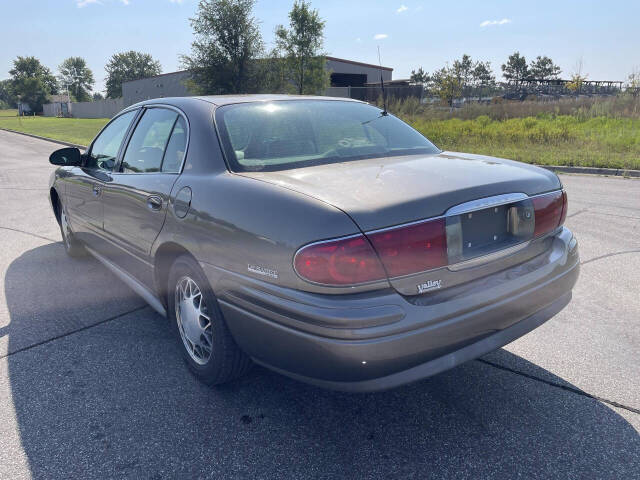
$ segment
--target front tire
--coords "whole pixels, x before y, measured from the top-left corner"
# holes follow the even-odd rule
[[[72,257],[81,257],[86,255],[86,251],[81,243],[75,238],[73,233],[71,230],[65,210],[60,202],[58,208],[58,213],[59,223],[64,247],[67,254]]]
[[[203,382],[210,385],[226,383],[245,374],[251,368],[251,360],[237,345],[231,335],[221,312],[216,298],[198,264],[192,257],[184,255],[178,258],[173,264],[169,274],[167,295],[168,315],[176,335],[185,361],[192,372]]]

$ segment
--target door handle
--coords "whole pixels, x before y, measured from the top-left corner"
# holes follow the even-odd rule
[[[101,188],[100,185],[96,184],[93,184],[92,190],[94,195],[97,196],[99,196],[101,192]]]
[[[162,208],[163,202],[161,197],[153,195],[154,196],[151,196],[147,197],[147,206],[152,210],[159,210]]]

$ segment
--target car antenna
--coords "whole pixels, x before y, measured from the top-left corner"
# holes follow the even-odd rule
[[[381,115],[383,116],[387,116],[388,115],[387,106],[386,94],[384,86],[383,73],[381,61],[380,51],[380,47],[379,46],[377,47],[378,51],[378,55],[380,70],[380,81],[383,99],[383,111]]]

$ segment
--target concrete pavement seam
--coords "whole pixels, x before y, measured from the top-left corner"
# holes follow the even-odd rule
[[[28,235],[45,240],[55,243],[59,242],[59,240],[56,240],[46,237],[30,232],[18,229],[8,227],[0,226],[0,229],[12,231]]]
[[[614,252],[596,257],[590,259],[585,261],[581,261],[580,264],[583,265],[599,260],[613,256],[615,256],[625,254],[636,253],[640,253],[640,249],[633,249],[635,250],[622,251],[618,252]]]
[[[0,355],[0,359],[6,358],[13,355],[30,350],[30,349],[35,348],[54,341],[101,325],[144,309],[148,307],[146,304],[133,309],[100,321],[96,323],[82,327],[60,335],[55,336],[37,343],[29,345],[8,353],[4,355]]]
[[[546,384],[553,387],[559,388],[568,392],[572,393],[596,400],[614,407],[624,409],[633,413],[640,414],[640,409],[632,407],[585,392],[577,388],[571,387],[554,382],[517,370],[480,358],[477,361],[496,368]]]

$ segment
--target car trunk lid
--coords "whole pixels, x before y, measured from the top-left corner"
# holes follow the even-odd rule
[[[560,188],[560,182],[555,174],[540,168],[512,161],[477,155],[445,152],[439,154],[380,158],[328,164],[275,172],[242,172],[241,175],[252,177],[312,196],[341,209],[351,217],[364,232],[441,215],[452,206],[472,200],[505,193],[521,192],[531,196]]]
[[[440,230],[446,232],[445,264],[419,273],[404,274],[404,268],[412,265],[411,249],[424,244],[412,237],[412,233],[401,232],[400,239],[408,243],[407,260],[385,264],[392,286],[404,295],[420,294],[462,283],[535,256],[549,247],[542,238],[533,241],[533,206],[529,197],[559,190],[561,185],[556,175],[540,168],[516,162],[477,155],[444,152],[439,154],[372,159],[330,164],[276,172],[245,172],[241,174],[279,185],[316,198],[343,210],[369,238],[384,264],[385,231],[397,231],[394,227],[440,217]],[[403,255],[402,249],[396,251],[392,238],[391,243],[393,255]],[[473,262],[466,268],[470,260],[482,258],[477,267]],[[451,268],[451,264],[461,264],[461,268]],[[518,220],[518,228],[514,227],[513,220]],[[434,265],[440,261],[436,255]],[[434,247],[439,241],[434,237]]]

